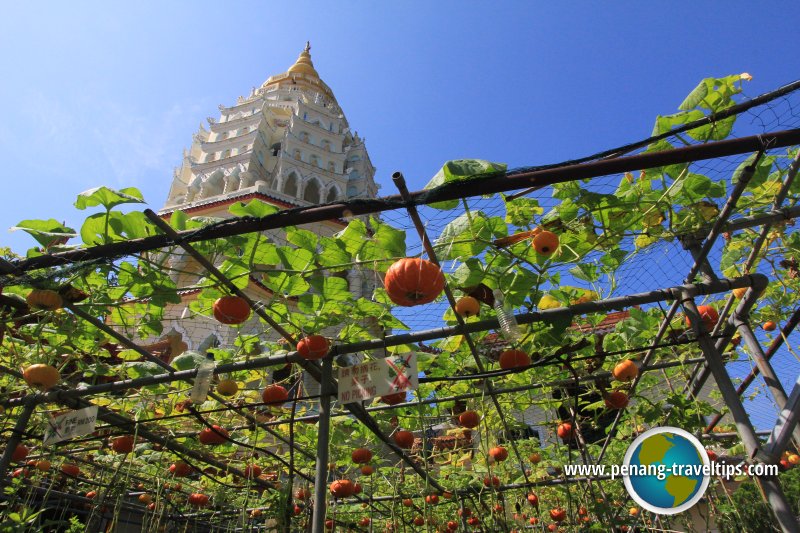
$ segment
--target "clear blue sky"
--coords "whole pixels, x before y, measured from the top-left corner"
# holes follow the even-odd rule
[[[796,24],[800,17],[799,2],[463,2],[187,2],[51,2],[6,3],[0,26],[0,99],[4,107],[0,130],[0,159],[4,173],[4,207],[0,212],[0,227],[8,227],[25,218],[56,218],[77,226],[84,216],[71,206],[77,193],[97,185],[140,187],[152,208],[161,208],[175,167],[199,124],[208,116],[218,117],[217,104],[230,104],[271,75],[287,70],[309,39],[316,68],[334,91],[352,126],[365,138],[384,194],[392,193],[390,172],[402,169],[414,190],[421,187],[446,159],[476,157],[509,163],[510,167],[559,161],[638,139],[650,133],[655,115],[671,113],[702,77],[748,72],[754,76],[747,93],[754,96],[800,77]],[[34,243],[27,235],[2,233],[1,243],[21,252]]]

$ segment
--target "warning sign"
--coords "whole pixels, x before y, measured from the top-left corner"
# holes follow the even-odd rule
[[[339,369],[337,374],[338,382],[338,400],[342,403],[356,402],[418,388],[418,380],[417,359],[414,353],[393,356]]]

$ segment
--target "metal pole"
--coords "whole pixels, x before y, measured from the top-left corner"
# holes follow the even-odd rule
[[[662,152],[644,153],[627,157],[511,174],[502,173],[498,175],[466,182],[451,182],[435,189],[411,193],[413,204],[419,205],[526,188],[591,178],[630,171],[728,156],[762,149],[765,145],[775,149],[800,143],[800,129],[790,130],[688,146]],[[201,231],[190,230],[179,233],[180,238],[187,242],[229,237],[235,235],[295,225],[311,223],[396,209],[407,204],[399,194],[375,199],[361,199],[322,206],[312,206],[288,210],[256,219],[234,220],[205,228]],[[102,258],[113,258],[168,247],[177,243],[169,235],[154,235],[148,237],[55,254],[49,254],[12,262],[6,265],[12,277],[34,269]]]
[[[32,414],[35,409],[37,402],[29,400],[24,402],[11,434],[6,443],[6,448],[0,459],[0,479],[5,480],[7,472],[12,460],[12,456],[21,441],[26,428]]]
[[[765,359],[769,360],[773,357],[784,341],[791,333],[800,321],[800,306],[794,312],[781,331],[781,334],[776,337],[768,348],[765,354]],[[759,373],[758,367],[755,367],[740,384],[736,392],[741,396],[753,382]],[[719,423],[723,416],[722,414],[717,414],[704,431],[711,432],[715,426]]]
[[[758,340],[755,336],[748,322],[742,319],[743,317],[734,312],[729,321],[737,327],[740,334],[750,351],[751,355],[764,378],[765,382],[771,393],[779,409],[784,409],[787,405],[787,395],[776,373],[766,357]],[[796,443],[800,443],[800,427],[795,426],[791,433]],[[776,460],[779,458],[771,451]],[[783,448],[779,448],[779,455]]]
[[[786,448],[797,426],[798,420],[800,420],[800,377],[799,375],[790,396],[780,413],[777,421],[768,440],[766,447],[769,453],[776,461]]]
[[[329,453],[331,402],[332,358],[330,353],[322,362],[321,383],[321,394],[319,406],[319,422],[314,493],[314,503],[312,519],[313,523],[312,533],[324,533],[326,512],[326,497],[328,489]]]
[[[707,360],[709,368],[737,426],[737,430],[750,458],[762,461],[769,461],[770,457],[760,450],[761,444],[735,389],[721,357],[710,338],[703,328],[702,319],[693,298],[690,293],[684,291],[676,296],[681,296],[681,302],[702,350]],[[756,478],[770,507],[782,531],[789,533],[800,533],[800,525],[793,514],[777,479],[764,476]],[[797,398],[800,402],[800,386],[797,386]]]

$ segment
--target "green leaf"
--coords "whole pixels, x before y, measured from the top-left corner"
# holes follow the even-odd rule
[[[308,280],[310,284],[326,300],[343,301],[351,299],[352,295],[350,294],[348,284],[346,280],[339,277],[325,276],[315,276]]]
[[[698,85],[684,100],[680,105],[678,109],[683,110],[689,110],[698,107],[702,101],[707,96],[709,88],[704,79]]]
[[[468,213],[465,213],[450,222],[444,229],[433,245],[436,250],[443,258],[451,259],[474,256],[483,251],[494,238],[507,235],[507,227],[504,221],[498,217],[487,217],[481,210]]]
[[[321,246],[321,250],[317,257],[317,262],[320,266],[327,267],[337,267],[337,270],[346,270],[350,268],[349,264],[352,260],[343,242],[329,237],[322,236],[319,241]]]
[[[318,241],[317,235],[310,231],[302,229],[292,228],[291,230],[287,228],[286,235],[287,241],[303,249],[316,253]]]
[[[300,274],[289,274],[285,272],[278,271],[270,274],[262,279],[262,283],[271,290],[277,294],[287,296],[297,296],[305,293],[309,290],[309,285]]]
[[[166,370],[154,362],[135,362],[131,363],[125,363],[126,372],[128,376],[135,379],[138,378],[152,376],[166,373]]]
[[[169,221],[171,227],[178,231],[182,231],[186,229],[186,223],[188,219],[188,215],[182,211],[176,210],[171,213]]]
[[[506,210],[505,223],[520,227],[534,225],[534,216],[541,215],[544,211],[537,200],[533,198],[529,198],[521,197],[510,200],[503,194]]]
[[[470,287],[475,286],[482,282],[485,276],[482,263],[476,258],[469,258],[464,263],[460,264],[453,274],[453,279],[459,287]]]
[[[234,215],[240,217],[248,217],[246,216],[261,218],[278,212],[280,210],[276,206],[266,203],[260,200],[255,199],[246,204],[243,202],[236,202],[229,207],[229,212]]]
[[[503,173],[507,170],[507,165],[503,163],[495,163],[483,160],[476,159],[448,160],[443,166],[424,188],[426,191],[451,182],[481,177],[486,177]],[[434,208],[443,210],[452,209],[458,205],[459,200],[450,200],[446,201],[433,203],[429,205]]]
[[[196,369],[205,359],[205,355],[190,351],[187,351],[173,359],[171,364],[178,370],[182,371]]]
[[[75,230],[60,223],[56,219],[40,220],[23,220],[9,230],[14,231],[22,230],[34,237],[42,247],[47,248],[57,243],[62,243],[71,238],[77,236]]]
[[[143,197],[140,191],[133,187],[125,188],[118,191],[102,186],[80,193],[75,203],[75,207],[81,210],[94,206],[102,205],[107,211],[118,205],[129,203],[144,203]]]

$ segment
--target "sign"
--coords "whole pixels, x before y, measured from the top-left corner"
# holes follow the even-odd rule
[[[45,431],[43,442],[44,445],[52,444],[70,439],[74,437],[85,435],[94,432],[98,411],[98,406],[91,406],[75,411],[71,411],[65,414],[51,418],[48,422],[48,426]]]
[[[337,374],[338,382],[338,401],[342,403],[350,403],[410,390],[418,389],[418,375],[416,354],[412,353],[393,356],[339,369]]]

